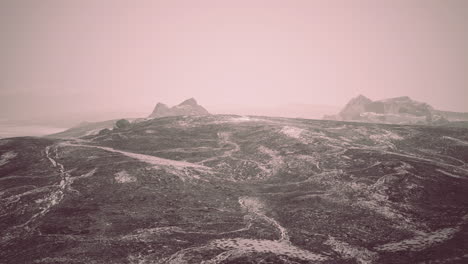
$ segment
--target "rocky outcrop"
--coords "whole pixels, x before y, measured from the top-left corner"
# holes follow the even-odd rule
[[[349,101],[343,109],[336,116],[325,116],[323,119],[349,121],[355,121],[377,123],[404,124],[421,124],[440,125],[448,122],[448,119],[443,115],[441,111],[435,110],[433,107],[426,103],[416,101],[407,96],[398,97],[382,100],[374,101],[362,95],[359,95]]]
[[[366,112],[366,106],[372,103],[372,100],[362,95],[360,95],[355,98],[351,99],[346,105],[342,111],[340,111],[339,115],[342,119],[347,120],[353,120],[359,118],[359,117],[362,112]]]
[[[156,118],[170,116],[196,116],[211,115],[207,110],[197,103],[197,101],[193,98],[189,98],[191,99],[186,100],[178,105],[174,106],[170,108],[166,105],[162,103],[158,103],[155,107],[153,111],[148,118]]]
[[[151,115],[165,116],[166,116],[170,114],[170,108],[165,104],[161,103],[157,103],[157,104],[154,109],[152,113],[150,116],[151,118]]]

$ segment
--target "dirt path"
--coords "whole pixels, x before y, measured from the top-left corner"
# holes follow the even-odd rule
[[[154,156],[136,153],[119,150],[114,149],[114,148],[98,146],[81,144],[64,144],[64,145],[80,147],[95,148],[101,149],[110,152],[118,153],[138,160],[147,163],[154,165],[161,166],[168,166],[180,168],[193,168],[205,170],[210,170],[211,168],[201,165],[189,162],[181,161],[166,159]]]
[[[95,148],[103,150],[110,152],[122,154],[122,155],[156,166],[154,167],[165,169],[169,173],[173,174],[177,176],[182,180],[189,179],[201,179],[198,175],[198,173],[191,173],[194,171],[204,174],[212,174],[213,172],[211,168],[198,164],[182,161],[166,159],[154,156],[130,152],[114,149],[114,148],[98,146],[82,144],[74,144],[66,143],[61,145],[78,147]]]
[[[204,264],[217,264],[229,259],[234,259],[238,257],[256,253],[269,253],[277,255],[281,255],[303,260],[321,262],[329,259],[327,256],[311,252],[292,245],[286,228],[274,219],[265,215],[264,210],[265,206],[260,199],[253,197],[239,197],[239,203],[244,211],[254,219],[260,220],[269,224],[277,230],[279,234],[279,238],[275,240],[252,239],[246,238],[218,239],[214,240],[203,246],[187,248],[177,252],[161,263],[176,264],[190,263],[191,255],[216,249],[224,251],[210,259],[202,262]],[[248,227],[252,224],[252,220],[249,220]]]
[[[219,159],[228,157],[232,157],[233,153],[240,151],[240,146],[236,143],[230,140],[230,134],[225,132],[220,132],[218,133],[219,143],[221,145],[230,145],[232,148],[226,151],[221,155],[220,156],[212,157],[196,163],[200,164],[204,164],[204,163]]]

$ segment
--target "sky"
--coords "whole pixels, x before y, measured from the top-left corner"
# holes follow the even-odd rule
[[[152,0],[86,0],[74,1],[52,0],[0,0],[0,117],[9,119],[71,116],[78,118],[100,117],[105,113],[149,114],[158,101],[173,105],[193,96],[209,110],[264,108],[293,104],[299,105],[342,106],[353,97],[362,94],[374,100],[405,95],[417,100],[426,102],[439,109],[468,112],[468,0],[415,0],[369,1],[257,0],[168,0],[164,1]]]

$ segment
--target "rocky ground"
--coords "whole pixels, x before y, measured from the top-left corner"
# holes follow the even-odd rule
[[[351,123],[332,121],[217,115],[200,117],[167,117],[136,123],[125,129],[115,129],[109,133],[74,139],[16,138],[0,139],[0,263],[366,263],[468,263],[468,128],[458,128]]]

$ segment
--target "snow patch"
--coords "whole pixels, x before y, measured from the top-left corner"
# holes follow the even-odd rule
[[[468,141],[466,141],[455,138],[447,136],[444,136],[441,138],[446,139],[447,139],[455,142],[461,145],[466,145],[464,146],[468,145]]]
[[[66,191],[71,188],[70,186],[73,182],[71,176],[65,169],[63,165],[54,159],[51,155],[50,150],[51,146],[47,146],[45,149],[46,157],[51,163],[53,167],[58,169],[60,176],[61,180],[59,184],[51,186],[56,190],[51,192],[43,198],[35,201],[37,203],[42,205],[39,212],[35,214],[26,222],[21,226],[26,226],[33,221],[38,218],[43,216],[49,212],[52,207],[58,204],[62,201]],[[55,149],[55,156],[58,157],[57,149]],[[94,174],[95,169],[89,173]]]
[[[400,175],[403,175],[409,173],[408,169],[409,170],[415,168],[409,164],[405,162],[401,162],[402,165],[399,166],[395,168],[396,173]]]
[[[387,201],[387,197],[377,194],[375,195],[371,195],[371,199],[367,200],[358,200],[356,203],[357,206],[363,208],[368,209],[377,213],[388,219],[398,222],[397,228],[400,228],[411,232],[419,235],[424,227],[422,223],[416,223],[406,216],[401,213],[396,209],[393,208],[391,203]]]
[[[156,238],[165,235],[177,232],[179,232],[183,233],[183,231],[180,227],[176,227],[170,226],[168,227],[161,227],[144,229],[140,229],[136,230],[135,234],[126,235],[122,238],[125,240],[136,240],[146,242],[154,241],[155,239]]]
[[[8,163],[9,161],[17,156],[17,153],[13,152],[14,151],[10,151],[5,153],[0,156],[0,166],[2,166]]]
[[[218,264],[223,263],[227,260],[235,261],[239,257],[257,253],[271,253],[280,257],[285,256],[300,259],[306,261],[320,262],[329,260],[329,257],[308,251],[283,242],[267,240],[262,240],[242,238],[236,238],[232,239],[220,239],[211,241],[209,244],[203,246],[187,248],[177,252],[168,258],[164,263],[175,264],[184,264],[193,263],[190,258],[190,255],[198,255],[206,251],[211,251],[215,249],[225,250],[210,260],[199,262],[203,264]]]
[[[220,120],[216,120],[211,123],[215,124],[232,123],[250,122],[255,121],[260,121],[267,122],[267,120],[257,119],[259,118],[254,118],[247,116],[240,116],[238,117],[232,117],[224,118]]]
[[[290,243],[289,238],[290,240],[287,230],[283,227],[275,220],[265,215],[263,211],[264,207],[264,205],[258,198],[250,197],[240,197],[238,202],[248,213],[253,215],[256,217],[261,219],[275,227],[279,232],[280,234],[280,239],[277,241],[281,241],[285,243]]]
[[[312,156],[308,155],[296,155],[295,158],[302,161],[309,163],[314,164],[318,170],[322,170],[320,166],[320,163],[318,159]],[[289,165],[291,165],[290,163]]]
[[[286,135],[287,136],[297,139],[301,139],[301,137],[302,133],[306,130],[300,128],[288,126],[286,126],[282,128],[280,132]]]
[[[177,126],[185,128],[188,128],[195,127],[194,121],[193,123],[192,120],[188,119],[190,120],[181,120],[177,122]]]
[[[110,152],[118,153],[143,162],[150,164],[155,165],[155,168],[162,169],[178,177],[183,181],[187,179],[201,179],[199,175],[201,173],[212,174],[212,169],[208,167],[201,165],[188,162],[166,159],[153,156],[135,153],[118,150],[108,147],[95,146],[91,145],[69,144],[62,144],[65,145],[80,147],[96,148],[104,150]]]
[[[397,134],[390,131],[385,130],[378,134],[370,135],[370,139],[380,146],[392,149],[396,149],[396,147],[393,143],[392,141],[402,140],[403,138]]]
[[[252,121],[252,119],[250,117],[246,116],[240,116],[242,117],[231,118],[229,121],[234,123],[245,122]]]
[[[147,155],[124,151],[118,150],[108,147],[95,146],[87,145],[69,144],[72,146],[81,147],[85,147],[98,148],[106,151],[123,154],[124,155],[138,160],[147,163],[158,166],[165,166],[177,168],[191,168],[203,170],[210,170],[210,168],[205,166],[188,162],[166,159],[154,156]]]
[[[330,236],[324,244],[331,246],[333,250],[337,252],[345,259],[356,259],[357,262],[361,264],[369,264],[374,263],[378,256],[377,253],[373,252],[361,247],[357,246],[353,246],[345,242],[340,241],[335,238]]]
[[[271,158],[268,162],[269,167],[271,168],[269,171],[269,173],[274,175],[275,174],[282,168],[284,162],[283,161],[282,157],[280,156],[278,151],[272,150],[266,147],[262,146],[261,146],[257,149],[261,152],[267,155]]]
[[[135,182],[137,181],[136,177],[133,176],[128,174],[125,170],[118,172],[113,175],[115,176],[114,179],[119,183],[128,183]]]
[[[98,133],[103,129],[92,129],[94,130],[90,130],[85,133],[84,136],[88,136],[100,134]]]
[[[448,240],[454,236],[461,228],[457,227],[455,228],[447,228],[441,229],[431,233],[424,233],[416,236],[412,238],[396,242],[389,243],[375,247],[376,250],[381,251],[388,252],[411,251],[420,251],[433,246],[434,245],[442,243]]]
[[[279,131],[290,138],[298,139],[297,140],[304,144],[308,144],[316,142],[321,143],[325,142],[329,142],[328,146],[336,148],[343,149],[341,145],[349,145],[342,140],[329,137],[322,131],[313,131],[291,126],[285,126]]]
[[[329,259],[328,257],[320,254],[317,254],[301,249],[290,244],[279,241],[265,240],[260,240],[241,238],[237,238],[235,239],[223,239],[212,241],[209,245],[215,248],[226,250],[230,250],[227,252],[238,251],[249,253],[272,253],[278,255],[283,255],[308,261],[325,261]]]

